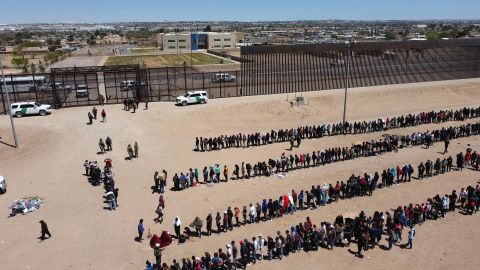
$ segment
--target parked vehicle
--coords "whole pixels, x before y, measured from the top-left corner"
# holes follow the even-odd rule
[[[185,106],[189,104],[203,104],[207,102],[208,102],[208,95],[206,91],[195,91],[193,92],[188,92],[186,95],[177,97],[176,100],[176,104]]]
[[[89,96],[89,92],[88,85],[82,84],[78,85],[77,84],[76,91],[76,96],[77,98],[81,98],[88,97]]]
[[[27,92],[34,91],[37,89],[42,89],[46,83],[46,79],[45,76],[17,76],[13,77],[6,77],[5,79],[6,89],[10,92]],[[0,77],[0,87],[1,93],[6,93],[4,86],[4,81]]]
[[[330,66],[341,66],[345,65],[345,61],[340,59],[336,59],[338,60],[331,60],[330,62]]]
[[[6,193],[7,189],[7,186],[6,181],[4,177],[0,175],[0,194],[2,194]]]
[[[128,81],[122,81],[120,84],[120,90],[123,91],[127,91],[134,90],[138,85],[139,84],[135,81],[131,80],[126,80]]]
[[[44,91],[50,91],[54,89],[58,91],[62,91],[64,90],[69,91],[73,88],[69,85],[65,85],[59,82],[54,83],[56,84],[49,84],[41,87],[41,90]]]
[[[223,82],[234,82],[236,79],[236,77],[232,75],[225,73],[216,73],[212,78],[212,82],[218,83]]]
[[[11,104],[12,115],[13,115],[19,118],[28,115],[39,115],[44,116],[48,114],[52,113],[52,109],[50,105],[42,104],[35,102],[18,102],[20,103],[15,103]]]

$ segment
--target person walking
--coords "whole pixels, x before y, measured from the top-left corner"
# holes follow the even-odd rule
[[[137,141],[135,141],[134,146],[134,157],[137,158],[139,157],[138,152],[139,149]]]
[[[44,236],[48,235],[48,238],[51,238],[51,233],[50,233],[47,225],[45,221],[44,220],[40,220],[39,222],[41,225],[41,234],[40,239],[43,240],[48,239]]]
[[[138,239],[137,237],[138,242],[142,242],[143,232],[144,232],[143,219],[140,219],[139,223],[137,227],[138,233]]]
[[[177,240],[180,240],[181,225],[181,221],[179,217],[177,216],[176,215],[173,225],[174,225],[174,229],[176,236]]]
[[[148,103],[149,101],[147,97],[145,100],[145,110],[148,110]]]
[[[450,142],[449,138],[448,140],[447,138],[444,142],[444,154],[448,153],[448,149]]]
[[[106,113],[104,109],[103,108],[101,114],[102,118],[102,122],[105,123],[106,123]]]

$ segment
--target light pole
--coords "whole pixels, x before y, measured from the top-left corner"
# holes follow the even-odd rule
[[[345,78],[345,92],[344,101],[343,120],[343,124],[345,124],[346,120],[347,99],[348,90],[349,86],[349,82],[350,66],[351,48],[353,43],[349,41],[348,46],[348,52],[346,61],[347,69],[347,70]]]
[[[11,123],[14,141],[15,144],[15,148],[18,148],[19,146],[16,134],[15,126],[14,123],[12,113],[10,102],[9,93],[7,87],[5,78],[4,74],[3,65],[1,61],[1,56],[0,58],[0,67],[3,83],[3,89],[5,89],[6,96],[7,100],[7,104],[9,111],[9,115]]]

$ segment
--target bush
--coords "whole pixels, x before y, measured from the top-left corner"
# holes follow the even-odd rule
[[[12,64],[18,67],[25,66],[28,64],[28,60],[24,58],[14,58],[11,60],[11,64]]]

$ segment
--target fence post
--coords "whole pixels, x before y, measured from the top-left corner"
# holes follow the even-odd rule
[[[183,65],[184,73],[184,85],[186,93],[188,91],[187,82],[186,66],[186,64]]]
[[[167,91],[168,101],[170,101],[170,85],[169,70],[167,65],[166,69],[167,79]]]
[[[236,81],[235,79],[236,87],[236,92],[235,96],[239,97],[238,96],[238,78],[239,80],[238,74],[238,70],[235,70],[235,75]]]
[[[35,75],[33,72],[32,74],[34,86],[35,98],[38,103],[37,85],[35,79]]]
[[[219,96],[221,99],[222,95],[222,81],[220,78],[220,91]],[[223,73],[221,71],[220,70],[219,74]]]

